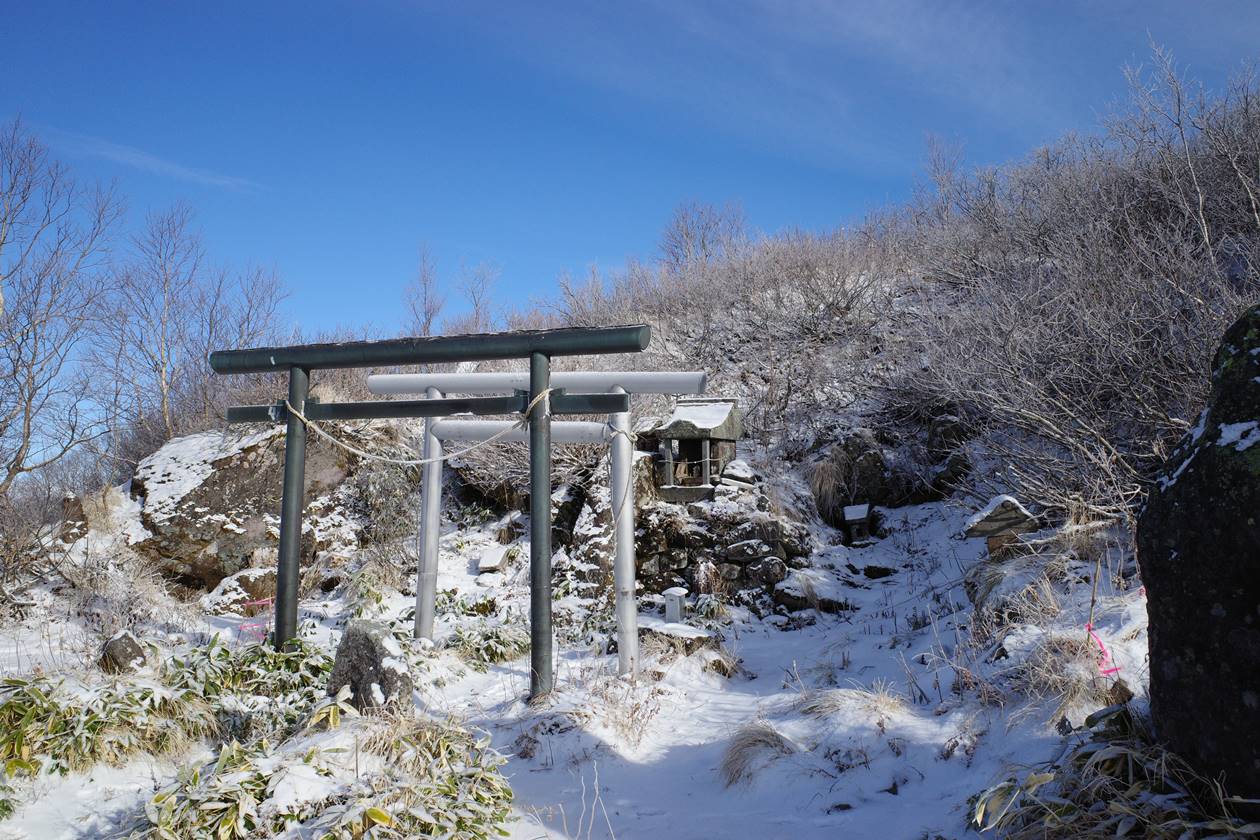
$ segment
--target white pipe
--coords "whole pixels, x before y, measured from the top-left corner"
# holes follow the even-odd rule
[[[636,675],[639,656],[638,645],[636,591],[636,561],[634,515],[635,511],[632,467],[633,449],[630,437],[630,412],[618,412],[610,415],[610,424],[616,433],[611,440],[610,496],[614,521],[614,568],[615,608],[617,620],[619,675]],[[622,388],[614,387],[613,392],[622,392]]]
[[[435,433],[439,418],[426,418],[423,456],[428,462],[423,466],[422,479],[420,551],[417,580],[414,637],[433,640],[437,575],[438,570],[442,481],[442,461],[443,445]],[[439,399],[443,396],[437,388],[429,387],[425,395],[431,399]]]
[[[528,430],[511,421],[449,419],[438,419],[433,425],[433,434],[442,441],[482,442],[501,433],[507,432],[496,439],[501,442],[524,442],[528,440]],[[575,444],[599,444],[608,441],[612,433],[608,424],[591,421],[551,421],[552,443]]]
[[[702,371],[680,372],[659,371],[565,372],[552,372],[550,387],[564,389],[572,393],[603,393],[618,387],[631,394],[703,394],[707,385],[707,374]],[[421,394],[431,387],[446,393],[469,394],[491,394],[528,390],[528,372],[482,372],[478,373],[381,374],[368,376],[368,390],[374,394]]]

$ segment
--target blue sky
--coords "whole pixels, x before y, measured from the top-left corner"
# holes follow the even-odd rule
[[[491,263],[501,270],[497,299],[513,307],[550,294],[560,273],[617,268],[633,255],[650,255],[672,209],[682,201],[738,202],[759,229],[832,228],[909,195],[922,168],[928,134],[961,144],[971,164],[1013,159],[1069,130],[1090,131],[1125,91],[1121,66],[1146,60],[1151,39],[1169,47],[1190,74],[1213,88],[1260,54],[1260,2],[1245,0],[1190,2],[822,2],[763,0],[591,3],[395,2],[18,2],[7,0],[0,23],[6,65],[0,89],[0,119],[21,115],[79,174],[117,181],[135,223],[148,211],[183,201],[194,207],[215,260],[275,267],[293,294],[286,314],[306,331],[370,323],[387,332],[398,328],[400,292],[413,275],[419,247],[426,242],[447,279],[463,264]]]

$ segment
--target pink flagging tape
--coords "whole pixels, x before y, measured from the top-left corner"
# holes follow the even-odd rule
[[[265,640],[270,627],[270,619],[261,621],[243,622],[238,625],[238,640],[243,637],[246,636],[260,640]]]
[[[274,603],[274,596],[263,599],[241,602],[240,606],[254,606]]]
[[[1091,623],[1087,623],[1086,628],[1088,633],[1098,646],[1102,654],[1102,657],[1098,665],[1100,675],[1106,676],[1119,673],[1120,669],[1119,666],[1112,665],[1112,659],[1109,651],[1102,640],[1095,631]]]

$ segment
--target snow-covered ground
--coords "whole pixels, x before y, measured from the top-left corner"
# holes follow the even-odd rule
[[[1119,676],[1143,700],[1147,676],[1144,602],[1135,582],[1111,585],[1127,559],[1121,548],[1107,554],[1093,624],[1097,641],[1087,633],[1094,567],[1077,559],[1061,562],[1043,598],[1036,596],[1037,574],[1013,575],[993,585],[989,605],[1033,591],[1036,619],[1020,607],[1001,607],[990,636],[978,639],[969,628],[973,610],[963,579],[986,557],[984,540],[961,537],[973,509],[947,502],[883,511],[886,536],[862,548],[845,548],[822,526],[806,577],[810,587],[854,608],[834,615],[806,612],[760,618],[735,606],[724,617],[689,615],[688,622],[720,635],[722,651],[739,662],[731,677],[718,672],[711,649],[689,656],[646,641],[642,673],[635,683],[616,677],[616,656],[584,645],[558,646],[556,692],[542,704],[528,704],[528,655],[478,671],[441,646],[458,625],[485,620],[446,612],[439,623],[439,648],[417,676],[416,701],[436,717],[450,716],[486,732],[509,759],[505,769],[516,795],[512,838],[800,838],[825,837],[952,838],[970,835],[968,799],[991,784],[1061,751],[1060,712],[1077,724],[1101,702],[1059,710],[1055,698],[1029,699],[1031,665],[1050,638],[1106,645],[1115,673],[1100,675],[1101,653],[1089,646],[1084,662],[1050,662],[1052,668],[1081,669],[1080,682],[1104,690]],[[29,802],[0,824],[0,838],[107,837],[174,773],[181,761],[145,759],[126,767],[40,780]],[[450,524],[443,538],[439,589],[496,601],[491,622],[528,613],[527,549],[500,574],[477,576],[478,557],[494,540],[489,524],[460,531]],[[54,621],[36,618],[0,633],[0,665],[6,675],[82,667],[89,642],[67,615]],[[340,591],[302,604],[311,637],[333,649],[350,606]],[[399,619],[412,605],[411,595],[389,591],[369,613]],[[196,632],[219,630],[234,638],[241,619],[208,615]],[[560,607],[581,611],[582,600],[568,595]],[[753,745],[729,755],[736,739]],[[659,615],[645,598],[643,617]],[[740,736],[770,732],[760,741]]]

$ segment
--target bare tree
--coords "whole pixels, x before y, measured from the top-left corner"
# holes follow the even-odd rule
[[[708,262],[717,258],[732,244],[744,238],[745,224],[742,210],[733,204],[722,207],[692,201],[682,204],[676,208],[662,235],[660,246],[662,261],[667,268],[677,271],[687,264],[694,262]]]
[[[465,266],[461,270],[458,288],[467,305],[467,310],[459,315],[446,319],[443,324],[443,331],[450,334],[466,334],[493,331],[501,321],[493,300],[494,287],[499,275],[498,269],[482,262],[470,268]]]
[[[440,289],[435,261],[426,246],[421,246],[416,277],[404,292],[404,300],[410,319],[406,326],[409,335],[418,336],[426,336],[434,334],[438,319],[446,303],[446,296]]]
[[[97,417],[89,408],[87,383],[79,356],[96,323],[102,288],[100,265],[106,251],[107,237],[121,212],[111,190],[81,188],[36,138],[15,121],[0,129],[0,283],[6,303],[0,315],[0,499],[7,497],[15,481],[22,476],[58,461],[78,446],[102,433]]]
[[[229,387],[248,387],[249,382],[227,383],[211,376],[205,358],[215,349],[264,343],[277,333],[278,304],[284,295],[273,274],[257,269],[234,276],[226,270],[210,267],[190,209],[180,205],[168,211],[149,215],[145,228],[132,239],[131,254],[114,269],[106,316],[98,332],[93,367],[101,384],[108,383],[109,391],[102,394],[113,437],[110,453],[125,462],[141,457],[172,437],[211,425],[221,410]]]

